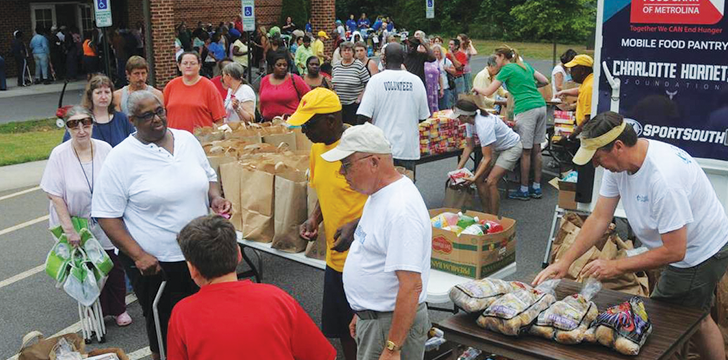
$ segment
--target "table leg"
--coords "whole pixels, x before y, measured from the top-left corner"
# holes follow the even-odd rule
[[[245,248],[242,244],[239,244],[243,260],[250,268],[250,270],[243,272],[237,274],[238,279],[253,277],[257,283],[261,283],[261,272],[254,264],[248,256],[246,255]],[[263,267],[260,262],[258,267]]]
[[[555,210],[554,215],[552,221],[547,247],[542,265],[542,269],[548,267],[550,263],[550,259],[552,244],[555,238],[556,227],[559,218],[563,217],[563,210],[558,208],[558,205]]]

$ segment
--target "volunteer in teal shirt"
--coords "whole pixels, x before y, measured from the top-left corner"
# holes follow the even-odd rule
[[[502,84],[506,85],[508,91],[514,99],[515,130],[520,136],[523,148],[520,165],[521,171],[521,184],[520,189],[509,194],[509,198],[522,200],[537,199],[542,198],[542,191],[540,186],[542,165],[541,150],[541,143],[546,139],[546,121],[547,117],[546,104],[537,87],[549,85],[548,79],[529,65],[523,62],[517,50],[505,45],[495,49],[495,56],[499,72],[495,80],[486,88],[472,87],[475,93],[488,97],[492,95]],[[528,182],[532,165],[534,169],[534,181],[530,188]]]

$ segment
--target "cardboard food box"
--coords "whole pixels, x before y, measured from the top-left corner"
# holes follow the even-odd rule
[[[503,226],[504,231],[495,234],[477,235],[462,235],[458,236],[453,232],[436,228],[432,228],[432,245],[431,268],[461,276],[477,279],[483,278],[505,267],[515,261],[516,241],[516,221],[509,218],[499,218],[494,215],[471,211],[467,211],[465,215],[498,222]],[[461,210],[448,208],[441,208],[428,210],[431,218],[445,212],[457,213]]]
[[[577,203],[575,199],[577,183],[573,182],[562,181],[557,178],[553,178],[549,183],[557,189],[559,190],[558,201],[557,203],[560,208],[570,210],[577,210]]]

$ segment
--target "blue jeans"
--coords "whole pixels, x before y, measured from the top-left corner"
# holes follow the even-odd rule
[[[465,91],[469,93],[471,90],[473,85],[472,80],[472,73],[464,73],[463,76],[464,83],[464,87]]]
[[[35,79],[38,80],[42,79],[45,80],[49,80],[48,62],[49,58],[48,59],[48,54],[42,53],[40,54],[33,54],[34,59],[35,63]]]
[[[0,58],[0,90],[5,90],[7,89],[6,78],[5,60],[1,55]]]
[[[455,91],[454,89],[448,89],[444,90],[444,96],[438,100],[438,106],[440,110],[451,109],[453,102],[452,98]]]
[[[464,94],[466,93],[465,86],[465,80],[463,76],[454,79],[456,87],[455,89],[454,96],[452,100],[453,104],[457,101],[459,93],[460,94]]]

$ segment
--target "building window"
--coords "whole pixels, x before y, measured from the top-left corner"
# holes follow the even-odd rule
[[[35,27],[41,26],[47,30],[54,24],[53,8],[47,7],[41,8],[34,8],[35,23]]]
[[[84,31],[89,31],[93,29],[94,27],[94,17],[92,8],[88,5],[80,5],[81,11],[81,17],[82,27]]]

